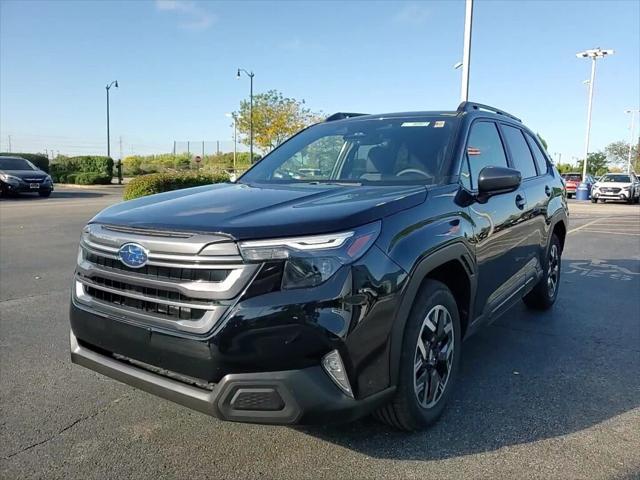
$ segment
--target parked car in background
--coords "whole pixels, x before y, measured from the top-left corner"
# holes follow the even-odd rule
[[[43,197],[49,197],[54,188],[53,182],[50,176],[45,172],[37,168],[34,164],[27,160],[19,157],[0,156],[0,196],[4,196],[8,194],[29,193],[37,193]]]
[[[635,174],[611,173],[602,176],[599,181],[594,184],[591,195],[591,200],[594,204],[599,200],[604,203],[606,200],[619,201],[625,201],[628,203],[638,203],[640,200],[640,183]]]
[[[565,183],[565,187],[568,198],[572,198],[576,193],[577,188],[582,182],[582,178],[583,178],[581,173],[566,173],[561,175]],[[595,181],[595,180],[591,175],[587,175],[586,180],[587,185],[590,192]]]

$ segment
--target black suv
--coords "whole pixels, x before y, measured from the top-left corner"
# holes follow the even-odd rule
[[[464,339],[523,299],[531,308],[549,309],[558,295],[560,264],[567,228],[567,206],[562,181],[535,135],[516,118],[492,107],[465,102],[455,111],[404,113],[376,115],[337,114],[296,134],[245,173],[236,183],[204,186],[150,196],[112,206],[94,217],[82,232],[70,312],[72,361],[134,386],[224,420],[282,424],[348,421],[372,412],[391,425],[409,431],[427,426],[441,414],[457,375]]]

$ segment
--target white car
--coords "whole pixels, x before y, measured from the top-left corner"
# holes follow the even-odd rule
[[[591,202],[596,203],[599,199],[602,203],[608,200],[626,201],[628,203],[638,203],[640,200],[640,185],[638,179],[634,173],[629,174],[617,173],[610,173],[602,176],[594,185],[591,192]]]

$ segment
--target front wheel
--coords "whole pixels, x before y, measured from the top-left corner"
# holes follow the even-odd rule
[[[592,196],[591,201],[591,203],[597,203],[598,199],[597,201],[597,198],[593,198]]]
[[[545,261],[543,267],[543,276],[533,289],[523,299],[526,305],[531,308],[541,310],[545,310],[551,308],[555,302],[558,294],[561,268],[561,254],[562,254],[560,242],[557,235],[553,234],[550,243]]]
[[[39,196],[42,197],[46,198],[50,197],[51,193],[51,191],[41,191],[40,193],[39,191]]]
[[[399,368],[399,379],[396,393],[393,399],[374,414],[377,418],[387,424],[399,429],[409,431],[421,430],[435,422],[442,413],[453,388],[457,375],[461,351],[461,332],[460,321],[456,302],[451,292],[443,283],[433,280],[426,280],[418,294],[405,328]]]

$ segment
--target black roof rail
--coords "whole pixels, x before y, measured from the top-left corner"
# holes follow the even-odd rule
[[[332,121],[345,119],[360,116],[366,115],[368,114],[360,113],[352,113],[342,112],[338,112],[328,116],[325,120],[325,122],[328,122]]]
[[[468,101],[462,101],[458,107],[457,111],[461,113],[464,112],[469,112],[475,110],[484,110],[508,117],[519,122],[522,122],[520,118],[516,117],[515,116],[497,108],[482,104]]]

